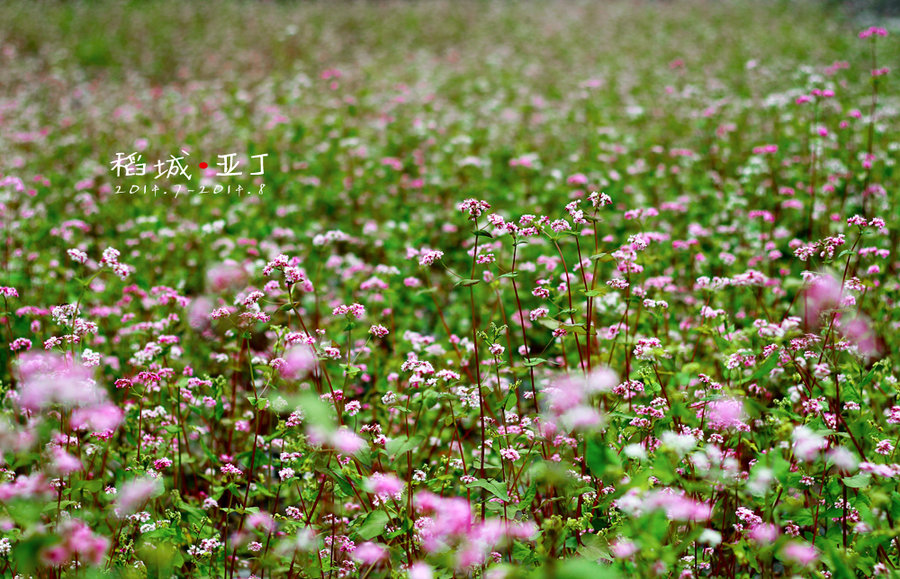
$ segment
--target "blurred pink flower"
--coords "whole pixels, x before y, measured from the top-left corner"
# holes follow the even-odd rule
[[[779,534],[779,530],[774,524],[764,523],[753,526],[750,530],[748,534],[751,539],[757,543],[764,545],[769,544],[775,541]]]
[[[117,494],[117,501],[118,513],[120,517],[133,513],[137,508],[141,507],[144,503],[161,490],[162,484],[156,479],[146,477],[135,479],[124,484]]]
[[[288,380],[297,380],[306,376],[308,372],[315,368],[316,364],[316,358],[311,348],[305,345],[298,345],[289,349],[284,355],[284,361],[279,368],[283,377]]]
[[[635,554],[639,550],[635,542],[618,540],[610,545],[610,551],[614,557],[622,559],[628,558]]]
[[[5,502],[17,497],[23,497],[32,500],[36,500],[42,497],[47,497],[53,494],[54,490],[47,481],[43,472],[30,475],[19,475],[15,481],[0,484],[0,500]]]
[[[715,430],[727,430],[732,429],[740,431],[750,431],[749,426],[745,423],[747,416],[744,410],[744,405],[742,401],[734,398],[727,398],[708,402],[705,407],[698,413],[698,417],[705,412],[705,418],[709,427]]]
[[[815,562],[818,558],[818,553],[814,547],[804,543],[794,542],[790,542],[782,549],[782,555],[785,559],[796,563],[802,566],[806,567]]]
[[[384,559],[387,555],[387,551],[382,547],[372,542],[364,542],[356,547],[352,554],[353,558],[367,565],[372,565]]]
[[[404,482],[392,474],[374,473],[368,480],[368,485],[371,491],[378,495],[395,495],[401,492],[404,488]]]
[[[433,573],[432,569],[428,564],[421,562],[417,562],[410,566],[409,571],[409,579],[433,579]]]
[[[253,529],[262,529],[266,531],[271,532],[275,530],[276,524],[272,516],[265,512],[261,511],[259,512],[253,513],[248,516],[246,522],[248,528]]]
[[[124,418],[124,411],[116,405],[112,403],[106,403],[86,408],[80,408],[73,411],[71,419],[71,424],[74,429],[79,430],[83,428],[88,428],[95,432],[99,432],[114,431],[122,422]]]
[[[842,283],[832,276],[826,274],[817,276],[810,284],[805,293],[806,297],[805,320],[806,324],[812,326],[817,324],[820,314],[826,311],[839,308],[842,296]]]
[[[70,407],[98,403],[105,399],[105,392],[97,387],[92,378],[92,371],[79,363],[70,361],[58,354],[46,352],[47,353],[28,353],[20,356],[18,370],[21,382],[19,402],[23,408],[34,411],[56,404]]]
[[[860,315],[848,321],[840,318],[838,324],[838,328],[842,335],[852,342],[863,356],[870,356],[875,355],[879,352],[879,348],[877,338],[868,320]]]
[[[345,428],[340,428],[331,437],[331,443],[334,448],[345,454],[353,454],[362,449],[366,445],[365,441],[353,432]]]
[[[48,565],[59,566],[76,558],[80,561],[95,565],[102,565],[110,543],[109,539],[101,535],[95,535],[83,521],[75,519],[63,522],[57,531],[62,538],[61,543],[45,549],[40,553],[41,560]]]
[[[235,289],[240,287],[247,281],[247,273],[237,262],[229,261],[214,266],[207,270],[206,277],[209,287],[212,292],[217,293],[229,289]]]
[[[81,460],[65,451],[63,448],[54,448],[52,452],[53,460],[53,469],[57,472],[63,475],[68,475],[74,472],[80,471],[84,468]]]

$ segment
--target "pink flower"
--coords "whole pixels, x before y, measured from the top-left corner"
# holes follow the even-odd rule
[[[154,469],[158,470],[162,470],[171,466],[172,464],[172,460],[168,458],[162,458],[154,460],[154,465]]]
[[[867,28],[859,33],[859,38],[863,39],[876,36],[885,37],[888,35],[887,30],[881,27],[873,27],[875,26]]]
[[[818,553],[814,547],[805,543],[793,542],[789,542],[783,549],[781,554],[786,560],[791,561],[807,568],[818,559]]]
[[[509,448],[504,449],[500,450],[500,455],[505,459],[513,462],[521,458],[520,454],[515,449]]]
[[[81,364],[69,361],[60,355],[51,353],[23,354],[19,359],[18,369],[21,381],[19,401],[22,407],[32,411],[56,404],[64,406],[79,406],[86,404],[99,402],[105,398],[105,392],[98,388],[92,379],[92,372]]]
[[[68,553],[64,546],[58,545],[53,547],[43,550],[41,554],[41,559],[47,566],[61,566],[68,558]]]
[[[11,287],[5,286],[0,286],[0,296],[8,298],[18,298],[19,295],[16,289]]]
[[[162,485],[158,480],[147,477],[135,479],[124,484],[117,494],[118,515],[122,517],[135,511],[140,507],[148,500],[162,490]]]
[[[84,468],[81,460],[65,451],[63,448],[55,448],[52,453],[53,455],[53,467],[55,471],[63,475],[68,475],[74,472],[80,471]]]
[[[290,348],[284,355],[284,361],[279,368],[280,372],[285,379],[290,380],[297,380],[305,376],[316,367],[316,358],[311,348],[303,344]]]
[[[365,307],[357,302],[350,305],[340,305],[334,308],[332,313],[336,316],[351,316],[360,319],[365,315]]]
[[[815,278],[806,291],[806,324],[811,325],[816,323],[819,317],[820,313],[840,307],[842,292],[842,284],[832,276],[828,275],[822,275]]]
[[[855,455],[849,450],[841,446],[837,446],[828,451],[828,456],[835,466],[845,472],[852,472],[858,470],[858,461]]]
[[[84,252],[80,250],[74,248],[67,250],[67,254],[76,262],[80,264],[85,264],[88,259],[88,255]]]
[[[423,545],[427,551],[432,552],[439,550],[449,542],[451,538],[468,535],[472,528],[472,518],[470,504],[465,498],[459,497],[444,498],[427,491],[422,491],[416,494],[414,501],[417,508],[424,513],[433,513],[434,526],[422,530]]]
[[[362,449],[366,445],[365,441],[353,432],[345,428],[340,428],[331,437],[331,443],[333,447],[342,453],[347,454],[353,454]]]
[[[369,333],[378,338],[383,338],[389,334],[389,330],[382,325],[376,325],[378,324],[370,326]]]
[[[396,495],[402,492],[404,488],[404,482],[392,474],[374,473],[368,480],[368,485],[371,491],[377,495],[388,496]]]
[[[58,532],[62,539],[61,543],[41,551],[41,559],[46,565],[59,566],[77,557],[81,561],[97,566],[103,563],[110,542],[106,537],[95,535],[83,521],[77,519],[73,519],[60,524]]]
[[[28,476],[24,475],[19,475],[14,482],[8,482],[0,484],[0,501],[8,501],[13,498],[18,497],[22,497],[34,500],[43,497],[48,497],[53,493],[53,489],[48,483],[43,473],[39,473]]]
[[[423,250],[419,257],[419,264],[423,266],[430,266],[443,257],[444,253],[438,250]],[[405,285],[409,286],[409,282]],[[411,278],[407,278],[408,281]]]
[[[105,555],[109,547],[109,539],[99,535],[95,535],[85,523],[76,519],[70,522],[68,525],[64,524],[62,534],[65,538],[65,543],[71,554],[78,555],[80,560],[84,560],[94,565],[99,565],[103,563]]]
[[[356,547],[352,554],[353,558],[367,565],[373,565],[384,559],[387,555],[386,549],[372,542],[366,542],[356,546]]]
[[[432,568],[427,564],[422,562],[418,562],[409,567],[409,579],[433,579],[433,573]]]
[[[266,512],[262,511],[250,514],[247,518],[247,526],[251,529],[262,529],[266,531],[271,532],[275,530],[276,524],[273,518]]]
[[[586,392],[591,393],[597,393],[610,392],[614,387],[618,385],[618,377],[614,371],[608,368],[599,368],[592,371],[587,377],[584,387]]]
[[[779,534],[778,528],[774,525],[767,523],[752,526],[748,534],[752,540],[760,544],[769,544],[775,541]]]
[[[622,559],[628,558],[635,554],[639,550],[635,542],[618,540],[610,545],[610,550],[614,557]]]
[[[708,426],[715,430],[727,430],[732,429],[740,431],[750,431],[749,427],[745,423],[747,417],[744,408],[743,402],[736,399],[731,398],[717,400],[707,403],[704,410],[702,410],[698,413],[698,417],[705,412],[705,416]]]
[[[469,198],[458,204],[457,209],[462,212],[468,213],[471,219],[475,219],[492,206],[483,200],[478,200],[473,198]]]
[[[116,405],[112,403],[104,403],[99,405],[86,408],[79,408],[73,411],[71,419],[71,424],[74,429],[79,430],[85,428],[101,433],[109,431],[114,431],[122,422],[124,418],[124,411]]]
[[[861,316],[858,316],[846,322],[842,317],[839,321],[838,326],[839,331],[858,348],[859,353],[863,356],[871,356],[877,354],[879,349],[877,338],[867,319]]]
[[[811,462],[818,456],[819,452],[827,446],[827,441],[822,437],[805,426],[797,426],[792,434],[794,454],[801,460],[807,462]]]

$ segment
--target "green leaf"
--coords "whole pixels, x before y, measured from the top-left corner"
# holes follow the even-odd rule
[[[843,555],[831,541],[822,541],[825,547],[828,561],[833,573],[832,576],[835,579],[853,579],[857,575],[845,564]]]
[[[411,438],[401,437],[392,439],[386,443],[385,448],[390,459],[394,459],[396,457],[411,451],[419,447],[424,440],[424,437],[418,435]]]
[[[602,440],[594,439],[590,439],[587,444],[586,457],[587,465],[594,476],[601,477],[606,471],[612,467],[619,467],[621,464],[619,457]]]
[[[537,488],[537,484],[533,482],[523,496],[518,506],[522,510],[526,510],[532,503],[536,496]]]
[[[765,362],[756,369],[751,376],[742,381],[742,384],[746,384],[760,379],[767,376],[772,369],[779,363],[779,357],[775,355],[771,355]]]
[[[594,578],[615,579],[621,576],[616,568],[606,565],[602,565],[584,558],[578,557],[558,562],[547,562],[538,569],[534,577],[562,579],[579,579]]]
[[[538,321],[538,323],[552,330],[558,329],[561,325],[559,321],[554,319],[549,318],[545,318]]]
[[[326,469],[325,472],[333,477],[343,492],[348,496],[354,495],[353,488],[349,481],[345,476],[338,472],[333,469]]]
[[[468,486],[482,488],[486,490],[494,496],[506,502],[510,502],[510,498],[506,489],[506,483],[499,483],[495,481],[482,479],[477,479]]]
[[[383,510],[377,510],[367,514],[362,521],[356,531],[360,538],[364,540],[371,540],[384,532],[385,527],[391,518]]]
[[[849,488],[859,489],[867,487],[871,479],[871,474],[863,472],[860,472],[851,477],[843,477],[842,482]]]
[[[529,361],[524,362],[524,366],[528,367],[532,367],[537,366],[543,363],[547,362],[547,359],[541,358],[533,358]]]
[[[457,281],[455,285],[457,286],[461,286],[465,287],[477,285],[481,281],[477,279],[462,279]]]

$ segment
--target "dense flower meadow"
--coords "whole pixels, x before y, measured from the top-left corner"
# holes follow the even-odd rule
[[[834,577],[900,576],[900,338],[900,209],[897,31],[800,3],[464,3],[278,4],[104,4],[0,5],[0,260],[0,575],[7,577],[357,577],[361,578]]]

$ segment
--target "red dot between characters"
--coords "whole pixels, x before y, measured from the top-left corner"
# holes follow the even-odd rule
[[[204,169],[205,169],[209,166],[208,165],[206,162],[203,162],[199,163],[199,168]]]

